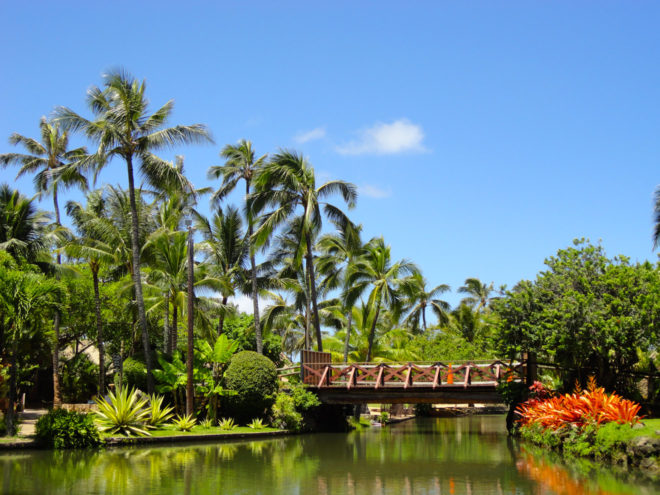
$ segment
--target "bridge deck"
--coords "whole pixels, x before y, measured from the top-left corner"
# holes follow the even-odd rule
[[[302,380],[323,402],[343,404],[372,402],[387,403],[500,403],[501,399],[496,389],[498,383],[504,380],[524,381],[525,370],[522,362],[506,364],[499,360],[486,363],[465,362],[457,363],[365,363],[335,364],[326,362],[302,363],[301,368]]]

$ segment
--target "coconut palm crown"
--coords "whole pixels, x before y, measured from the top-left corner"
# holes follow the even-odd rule
[[[183,190],[187,185],[176,166],[158,157],[153,153],[180,145],[213,141],[204,124],[165,126],[172,113],[174,102],[170,100],[150,115],[145,81],[140,81],[125,72],[118,70],[104,76],[104,89],[92,86],[87,92],[87,103],[95,118],[88,119],[65,107],[56,108],[56,120],[69,130],[81,132],[98,146],[94,159],[96,163],[96,174],[117,156],[125,161],[127,172],[131,214],[131,243],[133,263],[133,279],[147,373],[147,387],[150,394],[154,393],[154,385],[151,356],[141,278],[138,215],[135,195],[134,166],[138,165],[141,174],[149,185],[156,190],[170,188],[178,183]]]
[[[316,284],[314,271],[312,242],[315,232],[321,231],[322,221],[321,206],[327,218],[339,225],[345,225],[350,222],[344,212],[335,206],[322,200],[335,193],[339,193],[350,208],[354,206],[357,199],[357,190],[354,184],[338,180],[330,181],[317,188],[314,170],[302,155],[294,151],[282,150],[273,157],[257,176],[255,182],[255,191],[248,199],[248,210],[255,214],[271,209],[262,216],[261,223],[255,234],[255,242],[257,246],[265,244],[274,230],[295,215],[300,214],[297,258],[305,256],[309,279],[315,329],[319,351],[322,351],[322,339],[318,309]]]

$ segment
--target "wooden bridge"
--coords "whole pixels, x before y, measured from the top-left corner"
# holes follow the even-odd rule
[[[439,362],[377,363],[351,363],[343,364],[331,363],[331,354],[312,351],[302,351],[300,369],[301,379],[324,403],[339,404],[386,403],[502,403],[496,388],[500,381],[517,381],[530,382],[534,380],[536,372],[535,365],[527,359],[507,363],[497,360],[486,362],[469,361],[446,363]]]

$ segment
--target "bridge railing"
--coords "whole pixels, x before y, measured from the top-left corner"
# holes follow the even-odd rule
[[[502,380],[524,381],[526,374],[525,362],[521,361],[509,363],[497,360],[489,362],[476,362],[472,361],[445,363],[440,362],[376,363],[356,363],[340,364],[327,362],[301,363],[301,376],[303,383],[316,388],[332,387],[357,388],[402,388],[429,387],[435,389],[442,387],[463,387],[483,385],[495,385]]]

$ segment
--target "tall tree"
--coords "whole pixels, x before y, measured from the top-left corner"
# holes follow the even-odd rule
[[[44,211],[38,210],[34,201],[23,196],[18,190],[13,190],[8,184],[1,184],[0,189],[0,250],[6,251],[17,260],[24,258],[28,263],[41,264],[48,261],[49,256],[47,250],[49,243],[48,226],[51,220],[50,214]]]
[[[420,271],[412,262],[402,260],[392,264],[390,246],[385,244],[384,238],[372,238],[365,246],[365,252],[349,269],[347,280],[348,292],[345,297],[349,304],[354,303],[367,288],[372,287],[367,304],[373,315],[372,324],[368,338],[367,361],[371,359],[377,323],[381,311],[384,307],[396,314],[400,312],[402,305],[401,296],[399,289],[405,277]]]
[[[488,307],[489,302],[492,299],[490,294],[493,292],[493,282],[489,285],[481,282],[478,278],[467,278],[463,286],[459,287],[458,292],[468,294],[461,302],[476,309],[477,312]]]
[[[169,101],[150,115],[145,94],[146,84],[121,71],[116,71],[104,76],[104,90],[94,86],[88,91],[87,98],[88,104],[95,118],[91,121],[64,107],[57,108],[57,120],[69,129],[82,132],[98,145],[97,158],[100,164],[97,171],[116,157],[123,159],[126,165],[131,213],[131,241],[133,264],[133,279],[147,372],[147,387],[150,394],[154,392],[153,367],[142,287],[142,277],[140,267],[139,229],[134,179],[134,164],[139,164],[139,170],[150,186],[157,190],[174,183],[180,175],[176,167],[156,156],[154,152],[183,144],[212,141],[205,126],[200,124],[185,126],[164,127],[173,110],[173,100]]]
[[[87,190],[87,180],[82,171],[85,161],[81,159],[87,155],[85,147],[68,150],[69,137],[67,132],[62,130],[59,125],[48,122],[44,116],[40,121],[41,141],[15,133],[10,136],[9,140],[12,145],[21,145],[28,153],[12,153],[0,154],[0,165],[5,167],[11,164],[20,166],[17,178],[29,174],[34,174],[34,182],[38,195],[52,195],[56,228],[62,227],[58,200],[58,192],[70,187],[77,187]],[[54,316],[53,376],[54,394],[54,404],[57,408],[61,402],[61,397],[59,381],[59,351],[60,317],[59,313],[55,311]],[[61,255],[59,250],[56,255],[57,264],[61,266]]]
[[[421,320],[424,333],[427,329],[426,310],[429,306],[435,314],[440,325],[446,325],[449,321],[448,313],[450,309],[449,303],[436,297],[450,290],[450,287],[446,284],[441,284],[431,289],[426,289],[427,282],[421,273],[415,273],[403,283],[401,288],[405,298],[405,303],[408,313],[404,321],[412,327],[414,332],[418,329],[420,320]]]
[[[217,280],[216,288],[222,296],[222,305],[217,328],[218,335],[222,334],[225,316],[228,309],[228,298],[234,295],[235,287],[239,286],[242,278],[246,271],[246,263],[249,253],[249,246],[248,241],[245,237],[239,212],[236,208],[229,206],[223,212],[219,207],[210,221],[201,215],[196,214],[196,226],[204,238],[199,249],[205,253],[206,259],[200,268],[206,276]]]
[[[293,151],[284,150],[275,155],[269,163],[261,170],[256,179],[256,189],[249,199],[248,210],[254,213],[261,212],[272,206],[273,210],[265,214],[255,234],[256,245],[263,245],[274,229],[298,213],[300,217],[298,238],[299,242],[298,254],[304,253],[309,280],[313,313],[318,349],[322,351],[322,338],[317,299],[317,292],[313,259],[313,234],[321,230],[322,223],[321,206],[329,219],[341,226],[350,223],[343,211],[331,204],[320,200],[339,192],[350,208],[354,207],[357,196],[357,190],[353,184],[337,180],[328,182],[317,188],[314,170],[303,156]]]
[[[318,260],[319,272],[323,278],[321,284],[331,290],[341,288],[343,293],[347,294],[347,274],[349,266],[353,263],[362,252],[363,246],[360,238],[361,226],[356,226],[351,223],[343,226],[339,225],[336,233],[323,235],[316,244],[321,254]],[[350,343],[353,311],[351,306],[347,305],[344,299],[344,312],[346,316],[346,332],[344,346],[343,361],[347,363]]]
[[[84,259],[90,268],[93,283],[95,307],[95,315],[97,334],[97,346],[99,354],[99,372],[98,395],[105,395],[105,349],[103,331],[103,322],[101,316],[101,301],[99,285],[99,275],[102,268],[110,265],[116,261],[115,248],[110,244],[103,241],[103,237],[96,227],[98,222],[106,219],[105,203],[103,199],[103,190],[96,190],[87,194],[87,201],[84,206],[80,203],[72,201],[67,202],[66,207],[67,214],[72,218],[79,235],[71,240],[65,248],[67,253],[70,257]]]
[[[211,200],[217,204],[235,189],[240,180],[244,180],[246,199],[251,193],[251,186],[256,175],[264,166],[267,155],[256,158],[251,142],[243,139],[235,145],[226,145],[219,154],[226,160],[224,165],[210,167],[207,174],[210,179],[222,179],[221,185],[213,195]],[[253,241],[254,227],[254,218],[251,212],[246,207],[247,225],[247,236],[250,246],[249,253],[251,269],[250,275],[251,283],[251,294],[253,302],[253,307],[256,343],[257,352],[263,353],[263,342],[259,312],[258,296],[257,271],[255,256],[255,246]]]
[[[64,290],[59,282],[38,273],[4,267],[0,272],[0,312],[7,317],[9,324],[7,339],[9,349],[10,379],[9,406],[6,419],[7,430],[9,435],[15,435],[14,411],[17,398],[18,358],[19,341],[28,334],[37,332],[43,329],[43,323],[44,319],[51,316],[49,312],[57,310],[64,295]]]

